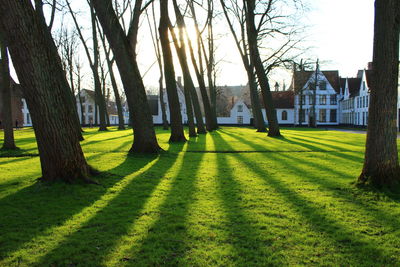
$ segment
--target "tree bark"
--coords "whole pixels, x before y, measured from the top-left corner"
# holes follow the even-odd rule
[[[10,53],[30,111],[39,151],[42,170],[42,180],[47,181],[62,180],[68,182],[74,182],[78,180],[88,181],[91,170],[84,157],[76,131],[77,118],[74,113],[75,108],[72,100],[70,88],[64,74],[58,52],[47,27],[36,14],[30,0],[4,0],[0,6],[0,28],[9,47]]]
[[[254,66],[260,87],[266,111],[268,122],[269,129],[268,132],[268,136],[281,136],[275,108],[273,104],[272,95],[270,89],[269,81],[261,59],[258,47],[257,39],[258,37],[257,31],[255,25],[254,10],[255,12],[255,0],[244,0],[244,5],[247,9],[246,10],[246,24],[249,47],[251,62]]]
[[[105,97],[102,91],[102,87],[99,74],[99,53],[97,33],[96,26],[96,16],[94,12],[94,8],[92,4],[90,4],[91,18],[92,31],[93,47],[93,63],[91,66],[94,78],[95,96],[99,109],[99,131],[107,131],[107,111],[106,106]]]
[[[216,118],[213,117],[213,115],[209,97],[207,93],[202,62],[203,58],[201,44],[202,43],[201,39],[201,35],[199,27],[195,14],[194,6],[192,1],[190,1],[189,4],[193,16],[194,24],[197,36],[198,58],[198,62],[197,62],[193,47],[190,39],[187,32],[185,27],[185,31],[188,42],[189,50],[192,62],[194,68],[200,91],[202,98],[204,111],[205,115],[206,127],[207,131],[212,131],[218,128]]]
[[[400,2],[397,0],[375,0],[375,19],[374,34],[373,57],[373,76],[371,89],[366,147],[364,164],[362,172],[358,180],[362,183],[368,183],[376,186],[392,188],[399,185],[400,181],[400,171],[397,147],[397,133],[396,124],[398,91],[399,59],[400,10]]]
[[[231,32],[233,36],[238,50],[241,56],[242,61],[247,74],[251,101],[253,115],[257,132],[266,132],[266,129],[262,112],[258,94],[256,76],[254,72],[254,66],[250,63],[251,61],[249,58],[248,45],[246,42],[246,32],[244,24],[246,24],[241,21],[245,21],[242,13],[238,18],[240,26],[240,31],[241,41],[239,38],[233,26],[233,24],[228,14],[228,9],[225,4],[224,0],[220,0],[221,5],[223,9],[224,14],[229,26]]]
[[[170,47],[168,33],[168,25],[169,21],[168,10],[168,0],[163,0],[165,1],[160,1],[160,18],[159,31],[163,57],[164,65],[164,75],[165,79],[170,112],[171,128],[171,135],[169,141],[172,142],[177,142],[186,141],[184,134],[181,115],[180,106],[175,77],[175,72],[173,62],[172,53]]]
[[[110,0],[92,0],[92,2],[104,32],[113,51],[123,84],[130,112],[130,117],[134,133],[134,141],[130,152],[156,153],[161,150],[158,144],[154,130],[152,117],[148,103],[144,86],[136,60],[135,54],[129,41],[122,28],[114,11]]]
[[[0,68],[0,83],[2,95],[2,107],[3,107],[2,111],[3,117],[4,139],[2,149],[12,150],[17,148],[15,144],[14,135],[12,113],[12,98],[10,72],[9,67],[9,63],[8,52],[6,44],[1,35],[0,38],[1,59]]]
[[[253,66],[249,65],[249,68],[250,69],[246,70],[248,78],[252,108],[254,118],[255,122],[255,126],[257,130],[257,132],[266,132],[266,129],[263,116],[257,88],[256,76],[255,75]]]
[[[115,76],[113,69],[113,63],[110,58],[110,51],[108,50],[107,49],[104,35],[101,35],[101,37],[104,53],[105,51],[105,56],[107,64],[109,71],[110,78],[114,94],[116,104],[117,108],[118,118],[118,130],[125,130],[125,126],[123,112],[121,100],[119,95],[118,88]]]
[[[185,51],[183,49],[179,44],[176,36],[174,32],[174,29],[171,23],[169,23],[169,27],[170,31],[176,50],[182,71],[184,80],[184,92],[186,108],[186,112],[188,119],[189,137],[196,137],[197,135],[195,126],[194,121],[191,91],[194,86],[187,64]],[[184,39],[182,34],[182,30],[179,30],[180,42],[183,43]]]
[[[197,94],[192,77],[191,76],[187,58],[186,51],[186,47],[183,28],[187,27],[186,26],[183,17],[180,11],[176,0],[174,0],[173,3],[176,16],[177,20],[177,24],[179,28],[179,32],[180,46],[178,44],[178,40],[173,40],[177,44],[176,48],[178,55],[183,74],[184,78],[185,87],[190,93],[191,102],[193,106],[196,119],[197,129],[197,133],[202,134],[206,133],[206,130],[204,124],[199,102]],[[170,32],[173,33],[173,31]]]

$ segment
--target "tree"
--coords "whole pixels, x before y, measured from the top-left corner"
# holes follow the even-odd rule
[[[175,73],[172,54],[169,42],[168,29],[169,22],[168,7],[168,0],[163,0],[165,1],[160,1],[160,18],[159,29],[160,39],[163,57],[164,67],[164,74],[166,85],[168,99],[170,112],[171,128],[171,135],[169,141],[172,142],[177,142],[186,141],[183,130],[182,119],[179,100],[177,92],[177,88],[175,78]]]
[[[197,135],[195,126],[194,122],[193,109],[191,95],[191,88],[195,88],[189,72],[187,65],[186,59],[184,53],[186,52],[182,48],[182,42],[184,44],[183,31],[179,29],[179,36],[180,41],[178,42],[178,39],[174,31],[174,28],[170,22],[169,23],[170,33],[176,49],[180,63],[183,74],[184,82],[184,93],[186,108],[186,112],[188,120],[189,137],[196,137]],[[179,86],[183,86],[180,83]]]
[[[206,133],[206,129],[205,129],[199,101],[192,77],[190,71],[186,51],[186,45],[185,34],[184,30],[186,27],[183,16],[180,11],[176,0],[173,0],[174,9],[177,22],[179,37],[179,43],[175,35],[173,30],[171,27],[171,34],[174,40],[175,45],[180,63],[184,78],[184,82],[185,90],[187,90],[191,101],[188,103],[193,104],[193,106],[197,124],[197,133],[201,134]]]
[[[257,128],[257,132],[266,132],[266,129],[259,99],[259,96],[257,87],[256,76],[254,70],[254,66],[249,56],[248,46],[246,35],[246,22],[244,10],[243,8],[239,8],[237,1],[231,1],[231,9],[226,5],[226,1],[220,0],[223,10],[225,16],[231,32],[233,36],[247,74],[249,87],[250,91],[250,97],[252,109],[253,114],[255,122],[255,127]],[[229,15],[229,13],[232,13],[235,19],[238,21],[240,29],[240,36],[236,32],[232,20]]]
[[[154,129],[152,117],[147,99],[143,81],[137,63],[136,56],[137,32],[138,32],[140,15],[142,12],[142,0],[136,0],[134,10],[127,36],[124,31],[113,8],[111,0],[91,0],[94,7],[100,23],[111,47],[119,70],[130,112],[130,117],[134,131],[134,141],[130,152],[156,153],[161,149],[158,144]]]
[[[255,70],[261,90],[266,111],[268,122],[269,128],[268,132],[268,136],[280,136],[280,131],[275,108],[273,104],[272,95],[270,89],[269,80],[266,73],[260,54],[258,46],[258,33],[257,29],[255,25],[255,15],[256,9],[255,0],[243,0],[243,4],[245,8],[247,36],[249,47],[250,56],[251,64],[254,64]],[[264,14],[266,14],[270,11],[267,9]],[[272,4],[272,1],[268,2]]]
[[[0,36],[0,47],[1,51],[0,72],[0,88],[2,95],[2,107],[3,119],[4,137],[4,141],[2,149],[17,149],[15,144],[14,135],[12,113],[12,94],[10,74],[9,65],[9,61],[8,52],[6,44],[1,35]]]
[[[23,93],[30,111],[39,151],[42,170],[42,180],[47,181],[62,180],[68,182],[74,182],[79,180],[92,181],[88,178],[92,171],[84,157],[76,130],[77,119],[74,113],[75,109],[69,86],[63,71],[60,58],[48,27],[35,11],[30,0],[3,0],[0,6],[0,30],[6,40],[15,69],[22,87]]]
[[[168,131],[169,127],[166,111],[166,106],[164,101],[164,97],[163,78],[164,80],[163,71],[163,65],[161,52],[160,47],[160,42],[159,37],[157,33],[157,27],[155,13],[154,4],[154,0],[152,3],[152,21],[154,29],[154,33],[153,34],[152,26],[150,22],[149,16],[147,14],[147,18],[151,35],[154,48],[156,55],[160,74],[159,83],[159,98],[161,109],[162,115],[163,129]]]
[[[193,2],[188,0],[190,10],[191,10],[195,28],[196,32],[197,49],[198,59],[196,58],[193,46],[191,40],[188,36],[186,27],[184,27],[187,41],[188,39],[188,45],[192,63],[194,68],[199,87],[202,98],[205,116],[206,126],[207,131],[212,131],[218,128],[217,121],[213,114],[211,106],[210,99],[207,93],[205,80],[204,75],[203,59],[202,44],[202,40],[201,33],[197,19]]]
[[[90,4],[91,20],[92,31],[93,49],[93,59],[90,53],[90,51],[81,30],[75,14],[70,5],[69,0],[67,0],[66,3],[74,23],[78,34],[84,47],[85,52],[89,62],[90,67],[92,71],[94,81],[95,101],[95,109],[96,113],[95,117],[95,121],[97,121],[97,116],[99,119],[99,131],[107,131],[106,122],[106,105],[104,96],[101,89],[101,84],[99,72],[99,54],[97,33],[96,26],[94,9]],[[96,114],[98,110],[98,115]]]
[[[358,179],[360,183],[364,184],[369,183],[373,185],[392,188],[399,185],[400,179],[400,171],[397,147],[397,136],[396,123],[398,91],[397,92],[399,69],[399,46],[400,24],[400,1],[396,0],[375,0],[375,19],[372,70],[373,74],[372,78],[370,102],[365,156],[363,169],[361,174]]]
[[[112,59],[111,61],[110,50],[112,48],[107,48],[106,43],[106,37],[101,32],[101,30],[99,26],[99,30],[102,43],[104,52],[105,52],[105,57],[109,73],[115,99],[116,107],[117,105],[118,121],[118,130],[124,130],[125,128],[124,118],[123,113],[122,105],[119,93],[115,75],[114,73],[113,66],[114,61]]]

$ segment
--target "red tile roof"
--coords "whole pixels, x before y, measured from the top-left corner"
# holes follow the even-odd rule
[[[275,108],[280,109],[289,108],[287,109],[294,108],[294,92],[292,91],[273,91],[275,92],[270,92],[272,93],[273,103]]]

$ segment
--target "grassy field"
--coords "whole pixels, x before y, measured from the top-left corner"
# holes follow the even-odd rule
[[[0,266],[243,266],[400,266],[400,196],[368,191],[355,187],[354,183],[362,167],[365,135],[312,129],[283,129],[284,138],[274,139],[248,128],[235,128],[225,127],[215,132],[195,138],[184,144],[168,144],[169,132],[157,129],[160,144],[165,151],[159,155],[126,155],[132,141],[132,130],[101,132],[87,128],[82,146],[89,163],[103,173],[98,178],[101,185],[68,185],[62,184],[44,185],[35,181],[40,175],[39,158],[32,129],[16,131],[17,144],[21,149],[15,153],[0,151]]]

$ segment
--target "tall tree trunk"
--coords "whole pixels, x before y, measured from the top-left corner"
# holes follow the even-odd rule
[[[125,130],[125,125],[123,113],[122,105],[118,90],[118,88],[115,77],[114,72],[110,61],[109,69],[110,77],[114,94],[116,104],[117,108],[118,118],[118,130]]]
[[[257,132],[266,132],[266,129],[263,116],[258,94],[256,76],[254,72],[254,66],[249,58],[248,46],[246,42],[246,32],[244,23],[240,23],[240,39],[234,28],[231,20],[228,14],[228,9],[225,4],[224,0],[220,0],[221,5],[223,9],[224,14],[229,26],[231,32],[233,36],[238,50],[241,56],[243,64],[247,74],[251,100],[252,110],[255,122],[255,127],[257,130]]]
[[[369,183],[379,186],[390,187],[398,186],[400,182],[400,171],[397,147],[397,136],[396,123],[398,91],[397,92],[399,69],[399,45],[400,23],[400,1],[396,0],[375,0],[375,20],[373,54],[373,76],[371,89],[366,147],[364,164],[362,172],[359,178],[359,182],[364,183]]]
[[[257,84],[253,66],[249,65],[249,69],[247,70],[246,70],[248,78],[250,94],[251,102],[252,106],[252,110],[255,122],[255,126],[257,130],[257,132],[266,132],[266,129],[263,116],[257,88]]]
[[[201,44],[201,35],[199,27],[195,14],[194,6],[192,1],[189,1],[190,8],[192,13],[197,37],[198,58],[198,62],[197,62],[193,47],[193,46],[187,32],[186,27],[184,28],[188,42],[189,50],[192,62],[194,68],[200,91],[202,98],[203,106],[205,115],[206,127],[207,131],[214,131],[217,127],[216,120],[213,116],[209,97],[208,96],[205,81],[202,61],[203,59]]]
[[[94,78],[95,96],[99,109],[99,131],[107,131],[107,112],[106,108],[105,97],[102,90],[101,82],[99,72],[99,55],[98,42],[96,24],[96,16],[94,12],[93,4],[90,4],[91,18],[92,31],[93,47],[93,63],[91,66]]]
[[[12,96],[10,78],[9,61],[7,47],[5,42],[1,35],[0,38],[1,59],[0,70],[0,82],[2,97],[2,102],[3,110],[2,108],[3,118],[4,138],[4,142],[2,148],[5,149],[17,149],[14,138],[13,122],[12,113]]]
[[[214,126],[214,121],[212,115],[211,107],[208,96],[205,83],[204,76],[201,72],[197,63],[193,47],[190,40],[188,40],[189,50],[192,62],[194,68],[200,91],[202,98],[203,105],[205,116],[206,127],[207,131],[213,131],[215,127]],[[201,57],[200,60],[201,62]]]
[[[162,119],[163,129],[168,131],[169,127],[168,121],[167,119],[166,108],[164,100],[163,79],[164,79],[163,72],[163,65],[161,55],[158,33],[157,32],[157,25],[154,6],[154,0],[151,5],[152,13],[152,23],[151,23],[148,15],[147,17],[152,38],[154,47],[156,54],[160,75],[159,82],[159,98],[161,109]],[[154,34],[153,35],[152,24],[153,23],[154,30]]]
[[[110,55],[110,51],[108,50],[107,49],[104,35],[101,35],[101,39],[104,51],[108,69],[109,69],[109,73],[112,86],[116,104],[117,108],[118,118],[118,130],[125,130],[125,126],[123,113],[121,100],[119,94],[118,88],[115,76],[113,69],[113,62],[111,62]]]
[[[44,22],[36,15],[30,0],[3,0],[0,6],[0,30],[4,35],[25,97],[31,114],[39,152],[42,170],[42,180],[51,181],[61,180],[69,182],[80,180],[89,181],[88,177],[91,170],[84,157],[76,131],[76,117],[74,113],[75,108],[71,96],[71,91],[63,71],[60,59],[55,45],[52,39],[50,32]]]
[[[185,88],[189,91],[195,114],[197,127],[197,133],[201,134],[206,133],[206,130],[204,124],[199,102],[197,94],[192,77],[191,76],[186,53],[186,47],[183,29],[186,27],[183,16],[180,11],[176,0],[174,0],[173,3],[176,16],[179,33],[179,38],[180,46],[178,45],[178,41],[174,40],[180,63],[184,78]],[[173,30],[171,30],[172,37],[174,37]]]
[[[270,89],[269,81],[261,59],[260,54],[258,48],[257,38],[258,38],[257,30],[255,26],[255,20],[254,16],[255,8],[255,0],[243,0],[244,5],[247,7],[246,14],[246,24],[249,47],[251,62],[254,66],[262,94],[269,126],[268,136],[280,136],[280,131],[275,108],[273,104],[272,95]]]
[[[164,73],[165,79],[170,112],[171,128],[171,135],[169,141],[172,142],[177,142],[186,141],[184,134],[181,115],[180,106],[175,77],[175,72],[173,62],[172,53],[170,48],[168,32],[168,25],[169,21],[168,10],[168,0],[163,0],[165,1],[160,1],[160,18],[159,31],[163,57],[164,65]]]
[[[159,99],[161,107],[162,117],[163,128],[164,130],[168,130],[169,128],[168,120],[167,119],[166,108],[164,100],[163,83],[163,76],[162,73],[159,79]]]
[[[110,0],[92,0],[96,12],[104,32],[113,51],[123,84],[130,112],[130,117],[134,132],[134,141],[130,152],[156,153],[161,149],[158,144],[154,130],[152,117],[148,103],[144,86],[136,60],[135,52],[132,50],[132,46],[124,32],[113,9],[112,4]]]
[[[81,113],[81,125],[85,125],[86,123],[85,119],[85,115],[83,111],[83,105],[81,97],[81,80],[80,76],[78,76],[77,87],[79,102]],[[78,75],[80,75],[79,73]]]

